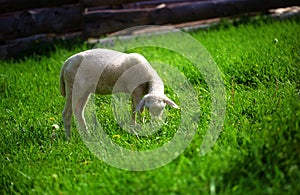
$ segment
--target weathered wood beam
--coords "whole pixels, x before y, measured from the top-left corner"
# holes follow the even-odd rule
[[[66,6],[53,8],[37,9],[21,11],[20,12],[8,13],[0,16],[0,41],[11,40],[17,38],[24,37],[36,34],[49,33],[56,33],[58,34],[78,31],[82,28],[81,21],[81,13],[79,5],[70,5]]]
[[[257,0],[215,0],[213,1],[204,1],[179,3],[156,7],[152,8],[138,9],[106,10],[96,11],[84,14],[84,33],[86,37],[97,37],[112,32],[135,26],[152,24],[153,25],[174,24],[198,20],[220,17],[225,17],[250,12],[254,12],[265,11],[272,8],[285,7],[295,5],[300,5],[300,0],[263,0],[265,1]]]
[[[31,9],[45,7],[55,7],[68,4],[74,4],[79,3],[79,0],[61,0],[57,1],[51,0],[0,0],[0,13],[16,11],[27,9]]]

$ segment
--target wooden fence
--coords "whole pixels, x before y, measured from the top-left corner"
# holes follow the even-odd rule
[[[103,35],[130,27],[150,24],[155,25],[174,24],[205,19],[230,16],[250,12],[256,12],[265,11],[269,9],[289,6],[300,5],[300,0],[294,0],[225,0],[146,0],[142,1],[136,0],[59,0],[61,1],[45,0],[36,1],[28,0],[0,0],[0,58],[13,56],[17,55],[30,48],[34,48],[36,44],[50,43],[57,38],[71,39],[75,37],[79,37],[85,39],[91,37],[98,37]]]

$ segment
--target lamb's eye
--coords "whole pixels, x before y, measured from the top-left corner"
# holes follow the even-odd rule
[[[149,104],[153,104],[154,102],[154,100],[150,99],[152,100],[147,100],[148,105]]]
[[[149,106],[153,105],[153,100],[146,100],[145,105],[147,107],[151,107]]]

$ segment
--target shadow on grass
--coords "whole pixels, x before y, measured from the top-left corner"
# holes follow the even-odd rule
[[[71,40],[68,40],[56,39],[52,41],[37,41],[29,47],[25,49],[18,51],[18,49],[15,50],[17,51],[8,51],[9,55],[3,58],[5,60],[19,61],[24,60],[28,58],[34,57],[34,58],[38,59],[42,57],[50,57],[52,53],[56,51],[57,49],[61,50],[62,49],[69,51],[73,51],[75,47],[76,48],[79,48],[83,46],[83,44],[85,49],[92,49],[92,45],[87,45],[83,39],[79,38],[75,38]]]

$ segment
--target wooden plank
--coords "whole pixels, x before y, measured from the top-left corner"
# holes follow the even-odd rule
[[[83,5],[83,7],[93,7],[109,5],[114,5],[131,4],[135,4],[137,8],[138,7],[153,7],[162,4],[168,4],[177,3],[201,1],[212,1],[210,0],[81,0],[81,2]]]
[[[205,1],[180,3],[161,6],[153,8],[137,9],[108,10],[96,11],[84,14],[84,33],[86,37],[97,37],[112,32],[135,26],[152,24],[152,25],[175,24],[192,21],[220,17],[225,17],[250,12],[265,11],[272,8],[285,7],[300,4],[300,0],[287,0],[283,1],[279,0],[267,0],[263,1],[259,0],[216,0],[212,1]]]
[[[74,4],[79,3],[79,0],[61,0],[57,1],[51,0],[0,0],[0,13],[16,11],[28,9],[40,8],[45,7],[55,7],[68,4]]]
[[[142,1],[131,3],[123,6],[126,8],[126,7],[141,8],[152,8],[158,6],[162,6],[163,4],[168,5],[178,3],[196,2],[203,1],[214,1],[212,0],[180,0],[150,0],[146,1]]]
[[[81,0],[81,2],[84,8],[85,7],[93,7],[107,5],[119,5],[129,3],[142,1],[140,0]],[[148,0],[143,0],[146,1]]]
[[[70,5],[68,6],[53,8],[37,9],[21,11],[21,12],[8,13],[0,16],[0,41],[11,40],[17,38],[24,37],[36,34],[49,33],[64,33],[77,31],[82,28],[81,21],[81,13],[79,5]]]

